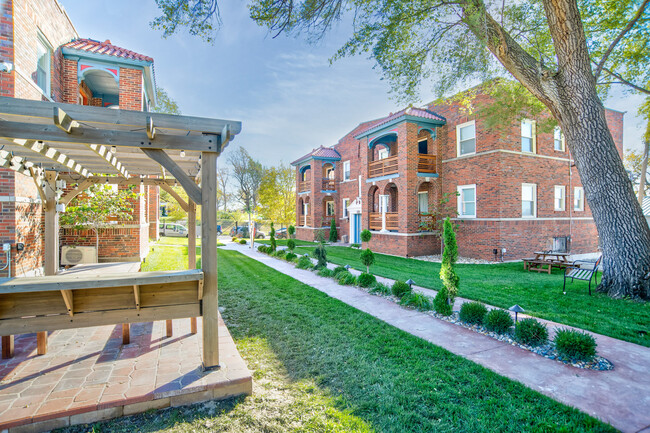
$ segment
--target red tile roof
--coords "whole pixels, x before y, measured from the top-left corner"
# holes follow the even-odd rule
[[[340,159],[341,157],[339,153],[335,149],[331,147],[320,146],[319,148],[314,149],[309,153],[297,159],[296,161],[292,162],[292,165],[296,164],[302,161],[313,158],[336,158]]]
[[[445,118],[439,115],[434,112],[427,109],[414,107],[408,107],[395,113],[391,113],[390,115],[375,122],[370,125],[365,129],[358,134],[362,134],[384,124],[388,123],[403,116],[407,115],[426,119],[435,120],[446,122]]]
[[[84,51],[92,53],[101,54],[139,61],[153,62],[153,58],[114,45],[108,40],[101,42],[95,40],[80,38],[63,45],[63,47]]]

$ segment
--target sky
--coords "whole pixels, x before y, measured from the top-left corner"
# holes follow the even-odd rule
[[[389,85],[373,67],[375,62],[363,56],[349,57],[330,64],[329,60],[350,34],[349,28],[342,23],[316,45],[311,45],[303,39],[284,36],[273,38],[249,18],[246,3],[239,0],[219,3],[223,24],[212,45],[183,31],[164,40],[161,31],[152,29],[149,23],[160,14],[154,0],[114,0],[101,2],[84,0],[59,0],[65,8],[80,36],[103,41],[109,38],[113,44],[153,57],[157,85],[165,89],[178,104],[183,114],[242,121],[242,131],[225,151],[224,156],[240,145],[245,147],[253,157],[267,166],[292,162],[319,145],[333,145],[360,122],[385,116],[405,107],[390,98]],[[641,149],[641,137],[645,125],[636,110],[645,97],[639,95],[625,96],[617,90],[605,104],[609,108],[627,112],[625,119],[624,144],[626,148]],[[425,83],[421,90],[420,101],[423,105],[435,98]]]

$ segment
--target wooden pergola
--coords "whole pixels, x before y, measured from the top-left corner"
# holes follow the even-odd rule
[[[114,109],[0,97],[0,167],[9,168],[33,178],[45,210],[45,277],[11,279],[0,284],[0,336],[38,331],[40,343],[49,330],[203,316],[203,361],[206,368],[219,366],[218,330],[217,240],[217,158],[234,136],[241,131],[241,123],[235,121]],[[59,268],[58,223],[57,204],[66,204],[76,195],[95,183],[126,185],[157,185],[171,194],[188,213],[190,270],[195,268],[195,236],[196,205],[201,205],[202,269],[179,272],[147,272],[135,274],[113,274],[90,279],[56,274]],[[56,180],[64,180],[79,186],[57,199]],[[183,187],[189,198],[187,203],[170,187],[177,183]]]

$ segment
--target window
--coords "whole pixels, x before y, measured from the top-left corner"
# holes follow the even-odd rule
[[[347,161],[343,162],[343,180],[345,181],[350,180],[350,161]]]
[[[457,147],[458,156],[476,153],[475,121],[472,121],[467,123],[463,124],[457,126]]]
[[[565,149],[564,143],[565,144],[563,132],[562,134],[561,129],[559,126],[554,128],[554,150],[559,151],[564,151]]]
[[[532,218],[536,217],[536,184],[522,184],[522,217],[527,218]]]
[[[428,193],[429,192],[426,191],[422,192],[418,192],[418,212],[421,213],[428,213]]]
[[[327,168],[326,169],[326,178],[331,180],[335,179],[335,171],[333,167],[329,167]]]
[[[557,186],[557,184],[554,188],[554,210],[557,211],[564,211],[565,209],[565,186]]]
[[[458,186],[458,213],[460,217],[472,218],[476,218],[476,185],[466,185],[464,186]]]
[[[333,201],[330,201],[326,202],[326,215],[329,216],[333,216],[334,214],[334,203]]]
[[[389,149],[385,148],[383,148],[378,150],[378,160],[380,160],[385,159],[389,157]]]
[[[418,153],[421,154],[428,154],[428,145],[427,147],[428,142],[427,139],[423,139],[423,140],[418,141]]]
[[[46,42],[43,37],[39,35],[37,39],[37,60],[36,83],[41,90],[48,96],[50,95],[50,82],[51,60],[52,50]]]
[[[574,190],[574,211],[584,211],[584,192],[583,187],[575,187]]]
[[[522,152],[535,153],[536,149],[535,136],[535,121],[525,119],[521,121],[521,148]]]
[[[346,198],[342,200],[342,212],[343,218],[349,218],[348,209],[350,202],[350,200]]]

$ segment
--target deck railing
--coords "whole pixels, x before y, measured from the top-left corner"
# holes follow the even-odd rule
[[[436,219],[434,214],[426,213],[418,213],[419,229],[421,231],[433,231],[437,229],[436,224]]]
[[[299,181],[298,186],[298,192],[310,191],[310,181],[308,180],[304,180],[306,181]]]
[[[334,179],[324,178],[322,180],[322,190],[327,191],[336,191],[336,183]]]
[[[334,216],[323,215],[322,217],[322,221],[321,226],[324,227],[330,227],[332,219],[334,219]]]
[[[399,221],[397,212],[386,212],[386,230],[398,230]],[[378,212],[371,212],[370,215],[370,230],[382,230],[382,213]]]
[[[302,226],[306,226],[310,228],[312,219],[311,220],[311,215],[302,215],[300,219],[300,222]]]
[[[397,155],[375,161],[370,162],[368,165],[368,174],[369,178],[379,177],[397,173],[398,171],[398,156]]]
[[[418,157],[418,166],[417,171],[421,173],[430,173],[434,174],[437,173],[437,166],[436,168],[437,157],[434,155],[419,154]]]

